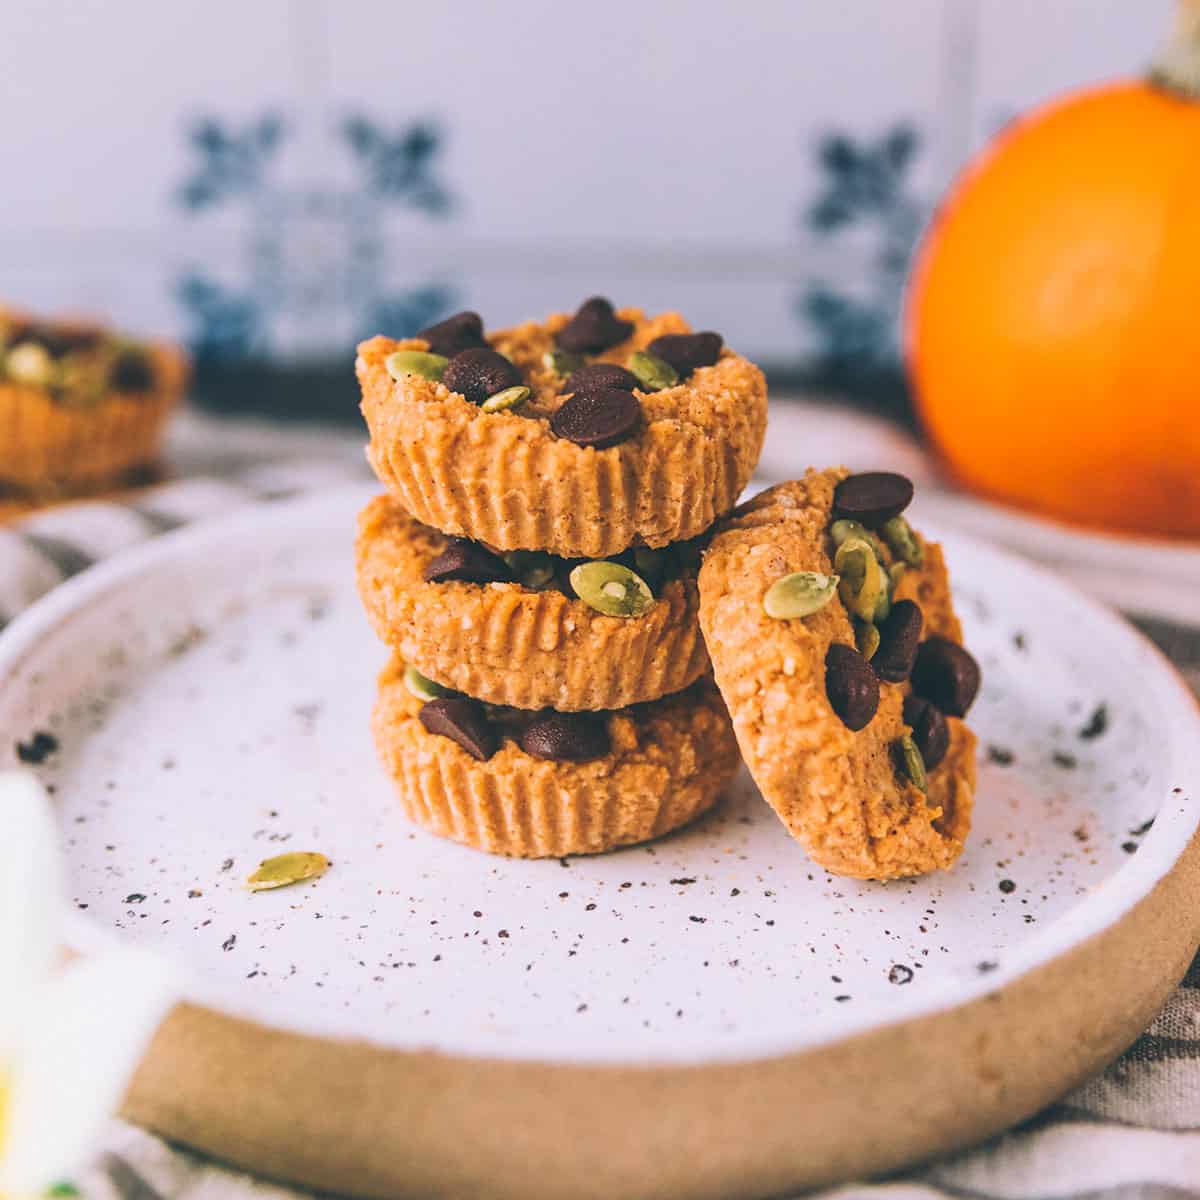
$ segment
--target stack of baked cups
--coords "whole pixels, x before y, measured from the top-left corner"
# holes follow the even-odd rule
[[[378,336],[360,346],[356,364],[370,436],[369,459],[386,490],[360,516],[356,563],[360,591],[373,627],[393,652],[380,680],[372,726],[379,752],[410,818],[430,831],[501,855],[548,856],[596,852],[658,836],[682,825],[712,806],[739,764],[738,746],[723,700],[714,685],[698,617],[697,578],[703,534],[735,505],[757,462],[767,421],[763,373],[710,332],[694,333],[676,313],[649,318],[594,297],[576,311],[485,336],[479,316],[464,312],[403,341]]]

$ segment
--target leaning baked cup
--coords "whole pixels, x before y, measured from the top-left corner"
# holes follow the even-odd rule
[[[557,572],[545,555],[537,558],[537,588],[520,583],[505,561],[481,548],[467,547],[474,559],[458,556],[456,570],[443,570],[452,540],[409,516],[394,498],[386,494],[373,499],[360,514],[356,547],[358,588],[373,628],[406,662],[437,683],[494,704],[530,709],[549,707],[562,711],[614,709],[653,700],[686,687],[705,671],[709,661],[699,629],[696,565],[680,564],[675,574],[658,583],[648,609],[639,615],[607,616],[575,596],[559,562]]]
[[[835,874],[881,879],[910,876],[950,866],[961,853],[970,825],[975,779],[975,738],[962,720],[979,686],[979,668],[964,648],[940,546],[926,542],[899,516],[913,489],[901,476],[812,470],[801,480],[775,486],[739,508],[712,538],[700,574],[701,618],[717,681],[731,714],[743,757],[766,799],[813,860]]]
[[[766,425],[766,386],[761,370],[710,334],[688,336],[690,326],[674,312],[647,319],[638,309],[614,310],[596,298],[570,318],[562,314],[493,334],[484,343],[475,317],[474,343],[434,336],[395,340],[378,336],[359,345],[356,368],[362,391],[362,410],[370,432],[369,459],[378,477],[416,519],[441,531],[485,543],[498,550],[537,549],[563,556],[604,557],[638,543],[656,548],[695,537],[735,505],[758,460]],[[396,369],[398,351],[420,368],[438,348],[452,353],[444,380]],[[567,390],[568,379],[579,366],[594,368],[601,364],[640,368],[639,379],[591,372],[588,386]],[[490,344],[516,371],[493,370],[492,383],[477,382],[469,367],[486,365]],[[598,336],[585,321],[590,306],[607,306]],[[510,398],[528,388],[516,406],[487,410],[502,393]],[[707,343],[708,353],[695,354],[691,342]],[[664,372],[659,350],[676,361]]]
[[[39,323],[9,314],[0,314],[0,486],[37,498],[80,493],[117,484],[135,470],[152,464],[158,455],[166,421],[183,394],[187,378],[187,359],[173,346],[154,343],[132,344],[100,329],[80,325]]]
[[[407,817],[427,831],[491,853],[523,857],[547,857],[596,853],[654,838],[679,828],[712,807],[739,765],[737,746],[725,707],[710,680],[700,680],[685,691],[647,705],[600,714],[521,713],[515,710],[487,710],[470,699],[423,701],[407,689],[402,661],[395,656],[381,677],[372,723],[377,748]],[[466,710],[467,718],[449,711],[456,703]]]

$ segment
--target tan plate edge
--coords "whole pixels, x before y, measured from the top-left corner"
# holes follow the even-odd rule
[[[760,1197],[875,1174],[966,1146],[1028,1117],[1116,1056],[1145,1028],[1184,974],[1200,939],[1200,921],[1193,902],[1200,884],[1200,833],[1166,876],[1116,924],[998,990],[953,1008],[795,1054],[740,1063],[645,1067],[555,1065],[413,1053],[281,1032],[190,1004],[179,1006],[159,1032],[126,1098],[125,1116],[174,1140],[273,1178],[364,1196],[545,1198]]]

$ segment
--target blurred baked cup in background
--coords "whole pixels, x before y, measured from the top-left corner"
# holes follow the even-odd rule
[[[44,321],[0,308],[0,490],[39,499],[81,494],[119,484],[136,471],[157,461],[167,419],[183,395],[188,376],[188,361],[180,349],[165,343],[135,341],[99,325],[65,321]]]

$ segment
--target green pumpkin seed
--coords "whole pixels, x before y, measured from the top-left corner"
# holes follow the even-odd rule
[[[885,575],[870,543],[861,538],[849,537],[838,547],[834,561],[835,569],[840,577],[839,594],[849,612],[864,622],[874,622],[880,603],[881,594],[886,600]]]
[[[247,884],[251,890],[257,892],[287,886],[322,875],[331,866],[328,859],[322,852],[290,852],[278,855],[263,861],[254,873],[247,878]]]
[[[654,598],[650,588],[640,576],[622,564],[606,561],[595,561],[578,565],[569,573],[570,584],[580,599],[602,614],[617,617],[640,617],[654,605]]]
[[[652,590],[656,591],[666,575],[668,564],[668,551],[664,549],[657,550],[641,546],[634,549],[634,559],[638,574],[645,580]]]
[[[903,562],[894,562],[888,569],[888,573],[891,585],[891,591],[894,599],[895,591],[904,575],[907,569],[907,564]]]
[[[626,367],[639,381],[644,391],[654,392],[675,386],[679,381],[678,373],[672,365],[664,360],[645,351],[636,351],[630,357]]]
[[[415,375],[433,381],[440,381],[449,360],[444,356],[428,352],[412,350],[402,350],[392,353],[385,361],[386,368],[393,379],[399,380],[408,375]]]
[[[856,645],[859,652],[865,659],[870,660],[879,648],[881,637],[878,627],[873,623],[869,622],[855,621],[854,626]]]
[[[544,366],[564,378],[585,365],[586,359],[581,355],[561,349],[553,349],[545,352],[543,359]]]
[[[822,609],[832,598],[838,588],[839,576],[806,571],[788,574],[775,581],[763,596],[763,609],[772,619],[787,620],[806,617]]]
[[[898,741],[897,745],[904,774],[913,785],[923,792],[927,791],[927,783],[926,772],[923,758],[911,735],[905,733]]]
[[[923,562],[924,550],[908,522],[903,516],[898,515],[885,522],[880,531],[884,539],[896,558],[913,567],[920,567]]]
[[[542,590],[552,582],[555,574],[555,566],[549,555],[541,551],[518,550],[504,553],[502,557],[522,587],[536,591]]]
[[[839,547],[850,538],[857,538],[868,542],[881,562],[884,560],[884,548],[876,534],[866,528],[858,522],[850,519],[837,519],[830,527],[830,533],[835,547]]]
[[[882,585],[876,605],[873,621],[877,625],[883,623],[890,614],[892,601],[890,573],[881,570]]]
[[[532,393],[528,386],[520,385],[515,385],[492,395],[485,400],[481,406],[483,412],[497,412],[517,408],[526,402]]]
[[[419,699],[427,701],[453,695],[452,691],[424,676],[411,665],[406,665],[403,680],[406,687],[411,694]]]
[[[54,381],[55,370],[53,360],[45,348],[37,343],[28,342],[18,345],[8,352],[4,360],[4,368],[7,375],[16,382],[36,387],[47,387]]]

